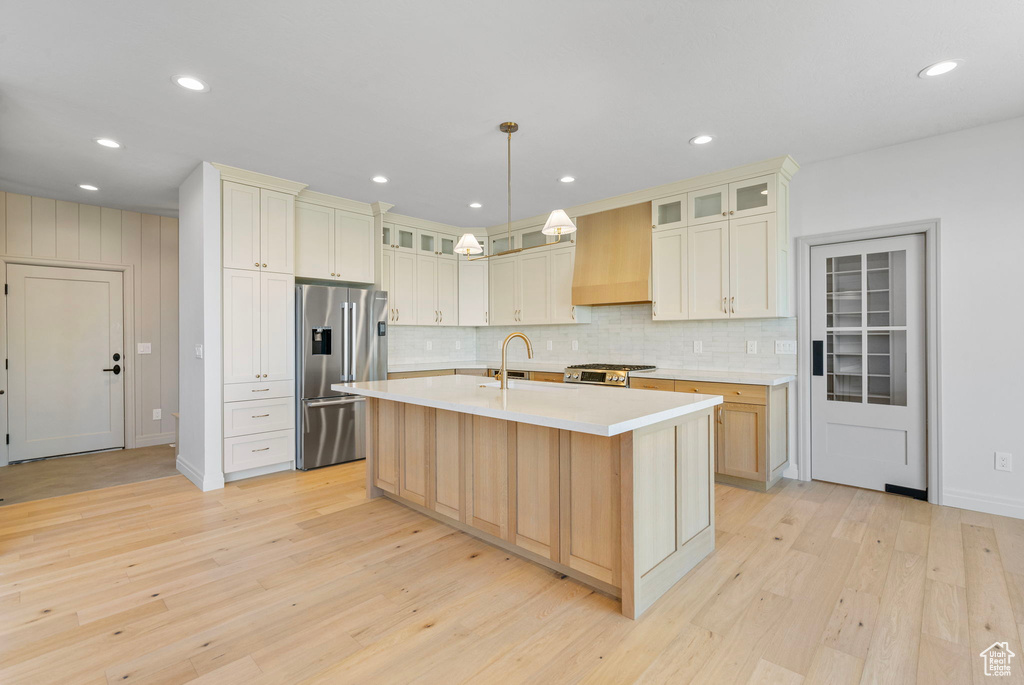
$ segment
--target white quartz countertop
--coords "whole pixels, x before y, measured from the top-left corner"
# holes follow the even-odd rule
[[[511,380],[508,389],[503,392],[496,382],[471,376],[448,375],[384,381],[333,384],[332,389],[341,392],[487,417],[603,436],[613,436],[710,408],[723,402],[722,396],[665,392],[572,384],[560,384]]]
[[[632,372],[631,376],[646,378],[652,378],[706,382],[719,382],[771,386],[780,385],[796,380],[796,375],[779,373],[763,373],[747,371],[679,369],[659,368],[653,371],[645,372]],[[450,362],[430,362],[388,365],[390,373],[438,370],[443,369],[483,369],[500,367],[500,360],[474,360]],[[508,364],[510,370],[523,371],[534,371],[560,373],[575,362],[553,362],[515,361]]]

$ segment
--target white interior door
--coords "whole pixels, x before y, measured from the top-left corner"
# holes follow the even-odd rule
[[[880,490],[889,485],[923,491],[927,489],[926,438],[924,236],[915,235],[814,247],[811,254],[811,328],[814,353],[811,383],[812,478]]]
[[[7,266],[8,298],[9,401],[10,462],[74,453],[124,447],[124,373],[122,273],[107,271],[20,265]]]

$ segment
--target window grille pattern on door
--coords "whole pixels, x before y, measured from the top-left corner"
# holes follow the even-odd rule
[[[828,401],[900,406],[907,406],[907,333],[906,250],[853,254],[827,258],[826,263],[826,282],[827,397]]]

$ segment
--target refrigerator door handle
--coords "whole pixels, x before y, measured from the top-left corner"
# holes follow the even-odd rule
[[[351,303],[341,302],[342,334],[342,359],[341,382],[345,382],[349,380],[350,366],[350,356],[351,334],[349,327],[350,320],[348,316],[348,309]]]
[[[349,363],[347,380],[351,382],[355,380],[355,369],[357,361],[355,358],[357,351],[355,340],[355,333],[357,326],[356,312],[357,302],[349,302],[349,309],[348,339],[349,349]]]

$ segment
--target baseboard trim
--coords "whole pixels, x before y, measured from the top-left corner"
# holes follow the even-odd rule
[[[287,462],[224,474],[224,482],[232,482],[282,471],[294,469],[294,461]]]
[[[168,444],[173,443],[175,439],[175,432],[162,433],[142,436],[136,436],[135,443],[136,448]]]
[[[942,505],[1020,519],[1024,519],[1024,500],[988,495],[981,493],[963,490],[946,489],[943,493]]]
[[[187,478],[202,491],[205,492],[223,488],[225,481],[222,473],[204,475],[195,470],[192,466],[179,457],[176,461],[176,467],[179,472]]]

